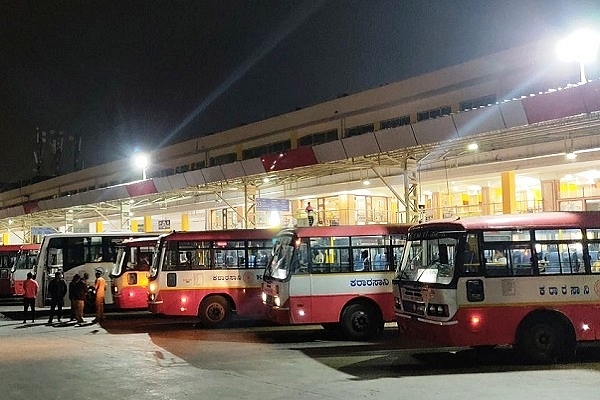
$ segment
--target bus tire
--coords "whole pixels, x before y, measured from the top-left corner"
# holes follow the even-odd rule
[[[524,358],[524,361],[540,364],[545,364],[554,363],[560,360],[566,360],[575,355],[576,341],[574,335],[566,323],[556,316],[548,315],[541,315],[530,318],[522,323],[517,334],[516,349],[519,355]]]
[[[198,316],[204,327],[209,328],[219,328],[227,325],[231,317],[232,312],[230,304],[224,297],[217,295],[212,295],[204,299],[201,303]]]
[[[341,328],[345,337],[352,340],[367,340],[377,335],[377,333],[381,331],[382,319],[376,308],[369,304],[359,302],[348,305],[344,310],[341,319]]]

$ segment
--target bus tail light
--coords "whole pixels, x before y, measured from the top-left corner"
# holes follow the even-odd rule
[[[482,322],[482,318],[478,315],[472,315],[469,320],[470,327],[472,331],[478,331],[481,326]]]

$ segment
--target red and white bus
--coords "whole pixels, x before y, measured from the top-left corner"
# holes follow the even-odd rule
[[[93,285],[95,277],[95,271],[101,271],[107,282],[107,287],[111,288],[110,272],[113,268],[116,260],[117,248],[124,240],[136,237],[156,236],[156,234],[137,232],[101,232],[99,233],[57,233],[44,236],[40,249],[36,270],[36,279],[40,287],[36,301],[38,307],[49,305],[48,284],[57,271],[61,271],[66,281],[70,282],[75,274],[82,276],[88,275],[88,285]],[[114,302],[111,291],[107,290],[105,297],[105,302],[108,306]],[[94,304],[87,304],[93,310]]]
[[[0,248],[0,297],[7,298],[15,295],[14,284],[12,272],[17,259],[18,254],[22,245],[2,245]]]
[[[186,232],[175,232],[161,237],[149,276],[149,310],[154,313],[172,316],[198,316],[203,325],[210,328],[226,326],[234,313],[241,317],[256,318],[264,318],[264,307],[261,300],[261,285],[263,272],[272,253],[272,240],[277,231],[266,229],[240,229],[233,230]]]
[[[531,361],[544,363],[573,357],[577,342],[598,340],[600,336],[600,263],[600,212],[548,212],[544,213],[461,218],[427,222],[410,229],[404,258],[394,283],[395,310],[400,331],[441,346],[466,347],[512,345],[520,355]]]
[[[40,244],[22,244],[19,251],[14,265],[12,271],[12,278],[14,286],[14,296],[23,296],[24,292],[23,287],[23,282],[26,280],[27,272],[35,272],[40,246]]]
[[[268,309],[268,319],[283,324],[320,324],[329,329],[339,329],[347,337],[354,340],[365,340],[381,332],[385,322],[394,321],[392,286],[391,282],[396,268],[402,256],[409,224],[403,225],[373,225],[317,227],[303,227],[282,230],[277,236],[273,259],[265,271],[263,278],[263,300]]]
[[[118,247],[116,261],[110,274],[112,295],[115,309],[119,310],[140,309],[148,309],[148,277],[154,254],[159,237],[144,237],[124,240],[122,245]]]
[[[15,245],[0,245],[0,297],[4,298],[23,295],[22,283],[26,278],[26,274],[34,270],[38,251],[40,246],[39,244],[19,244]]]

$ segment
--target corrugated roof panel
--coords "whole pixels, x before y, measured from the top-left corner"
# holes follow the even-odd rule
[[[373,132],[368,132],[363,134],[342,139],[342,144],[348,157],[357,157],[369,155],[376,154],[380,153],[380,149],[378,145],[377,141]]]

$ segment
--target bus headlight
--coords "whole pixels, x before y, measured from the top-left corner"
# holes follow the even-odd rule
[[[267,298],[267,294],[264,292],[262,292],[261,295],[262,301],[265,302],[266,302]]]
[[[279,296],[274,296],[274,305],[278,307],[282,306],[281,305],[281,300]]]
[[[157,287],[156,283],[150,283],[149,285],[149,289],[150,293],[155,293],[157,288]]]
[[[448,317],[449,315],[449,309],[447,305],[443,304],[436,304],[430,303],[427,307],[427,315],[431,316],[444,317]]]

